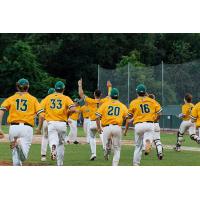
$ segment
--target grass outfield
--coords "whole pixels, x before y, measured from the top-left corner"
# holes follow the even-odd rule
[[[200,152],[193,152],[187,151],[179,152],[175,152],[171,150],[166,150],[164,160],[160,161],[157,159],[155,150],[153,150],[149,156],[143,156],[141,164],[143,166],[200,166]],[[67,166],[107,166],[111,165],[112,158],[108,161],[104,161],[102,147],[99,145],[97,145],[97,160],[93,161],[89,160],[90,153],[89,152],[89,145],[77,145],[71,144],[65,146],[65,156],[64,165]],[[49,157],[47,162],[40,162],[40,145],[34,143],[31,147],[28,160],[23,164],[26,165],[56,165],[55,161],[51,161]],[[132,166],[133,147],[131,146],[122,146],[121,157],[119,166]],[[0,161],[11,162],[11,153],[9,149],[9,145],[7,143],[1,144],[0,151]]]
[[[154,148],[149,156],[143,156],[141,163],[142,166],[200,166],[200,152],[187,151],[177,152],[170,150],[164,150],[164,158],[161,162],[157,158],[155,149]],[[111,165],[112,159],[105,161],[103,157],[102,145],[97,145],[97,160],[93,161],[89,161],[90,153],[90,149],[89,145],[85,144],[76,145],[72,144],[65,146],[65,156],[64,165],[69,166],[107,166]],[[40,144],[32,144],[29,154],[29,159],[23,164],[28,165],[57,165],[53,160],[52,162],[48,156],[47,162],[40,162]],[[134,148],[133,146],[128,146],[123,145],[122,147],[120,163],[121,166],[132,166],[132,160]],[[4,161],[7,162],[11,162],[11,152],[9,149],[9,143],[0,143],[0,162]],[[162,143],[166,145],[174,145],[176,141],[176,135],[172,134],[162,134],[161,137]],[[192,142],[187,134],[185,138],[184,146],[196,147],[200,147],[200,146],[193,141]],[[128,136],[122,138],[128,140],[133,140],[133,131],[129,131]],[[78,137],[84,137],[83,129],[79,127],[78,132]],[[4,126],[3,128],[6,133],[8,132],[8,127]]]

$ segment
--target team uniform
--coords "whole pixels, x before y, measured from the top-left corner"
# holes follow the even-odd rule
[[[153,137],[153,141],[156,147],[158,157],[161,156],[163,156],[163,148],[160,138],[160,126],[158,121],[156,121],[158,116],[158,114],[155,114],[153,120],[154,118],[154,128]],[[144,134],[143,143],[143,150],[145,150],[145,146],[146,140],[147,139]]]
[[[191,116],[190,116],[193,121],[194,119],[196,126],[197,130],[198,128],[199,136],[200,136],[200,102],[196,104],[193,108],[191,112]],[[200,137],[198,137],[195,135],[195,136],[197,143],[200,143]]]
[[[196,127],[195,123],[191,121],[191,113],[194,108],[194,105],[191,103],[185,103],[182,107],[182,114],[181,112],[180,117],[182,117],[182,121],[183,120],[180,126],[179,131],[177,135],[177,141],[176,145],[175,150],[180,151],[180,148],[183,140],[183,136],[186,131],[188,131],[191,139],[197,142],[198,143],[200,143],[200,139],[196,134]],[[196,107],[193,113],[194,113],[195,116],[195,113]]]
[[[122,126],[121,128],[124,119],[127,115],[128,114],[128,110],[126,106],[119,101],[117,100],[111,99],[111,100],[105,103],[97,110],[96,115],[101,118],[101,124],[103,131],[103,142],[105,145],[105,154],[109,154],[111,150],[111,144],[113,144],[114,153],[112,165],[117,166],[119,162],[120,158],[121,143],[122,133]]]
[[[68,123],[70,128],[70,130],[67,141],[71,142],[69,141],[77,142],[77,120],[79,119],[80,111],[80,106],[76,106],[76,112],[72,113],[69,117],[68,119]]]
[[[154,130],[155,128],[154,126],[155,114],[159,114],[162,110],[162,109],[159,103],[153,99],[150,98],[145,96],[146,97],[139,97],[131,102],[130,104],[128,113],[129,117],[134,119],[133,123],[135,126],[135,148],[133,160],[133,165],[139,165],[141,160],[143,143],[143,137],[144,137],[152,143],[153,139]]]
[[[48,124],[46,120],[43,121],[43,122],[42,132],[42,136],[41,149],[41,156],[42,156],[41,160],[44,156],[45,158],[45,159],[41,161],[45,161],[46,160],[46,156],[48,144]],[[45,115],[44,114],[44,119],[45,119]]]
[[[97,129],[96,118],[96,114],[95,114],[98,108],[104,103],[110,99],[108,97],[101,99],[93,99],[86,96],[84,96],[84,98],[85,104],[86,102],[90,111],[89,114],[90,123],[89,121],[89,134],[90,138],[89,140],[91,151],[92,157],[96,157],[96,135]],[[103,142],[103,136],[101,133],[100,137],[103,145],[103,150],[105,146]]]
[[[49,143],[51,151],[52,156],[56,156],[57,161],[57,165],[63,165],[64,155],[64,140],[66,137],[66,123],[67,119],[68,109],[74,107],[74,103],[73,102],[69,97],[64,95],[60,93],[49,94],[43,101],[43,105],[45,112],[45,118],[48,124],[48,131]]]
[[[18,142],[18,144],[16,147],[12,149],[12,155],[13,165],[18,165],[18,166],[22,165],[22,162],[28,158],[28,155],[32,140],[33,134],[34,118],[38,115],[43,112],[43,110],[37,99],[31,95],[27,92],[22,92],[24,93],[17,92],[12,96],[6,99],[2,104],[0,110],[9,111],[9,114],[7,119],[7,123],[10,124],[9,133],[9,138],[10,142],[13,142],[16,138]]]
[[[86,135],[86,140],[88,144],[89,142],[89,126],[90,122],[89,118],[90,112],[89,107],[86,105],[84,105],[80,107],[80,112],[82,113],[83,119],[83,128]]]

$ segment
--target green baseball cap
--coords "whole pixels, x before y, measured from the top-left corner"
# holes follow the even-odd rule
[[[57,83],[56,81],[55,88],[57,90],[65,89],[65,85],[62,81],[58,81]]]
[[[146,86],[142,84],[139,84],[136,88],[136,92],[139,93],[146,93]]]
[[[51,94],[55,93],[55,89],[53,88],[49,88],[48,93],[48,95]]]
[[[119,95],[119,90],[116,88],[112,88],[111,93],[110,91],[110,96],[113,97],[118,97]]]
[[[17,83],[19,86],[24,86],[29,85],[29,81],[27,79],[21,78],[23,79],[19,79]]]

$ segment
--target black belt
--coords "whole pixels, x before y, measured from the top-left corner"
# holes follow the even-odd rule
[[[135,125],[141,123],[155,123],[152,121],[146,121],[144,122],[139,122],[135,123]]]
[[[102,125],[102,127],[106,127],[110,125],[119,125],[117,124],[108,124],[106,125]]]
[[[89,117],[85,117],[84,119],[89,119]]]
[[[20,125],[22,123],[10,123],[10,125]],[[33,127],[33,126],[28,123],[23,123],[23,124],[28,126]]]

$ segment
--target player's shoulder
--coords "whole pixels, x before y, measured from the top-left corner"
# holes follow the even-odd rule
[[[24,94],[27,98],[33,101],[38,101],[38,99],[34,96],[27,92],[27,93]]]
[[[200,108],[200,102],[199,102],[195,104],[195,108],[196,107]]]

